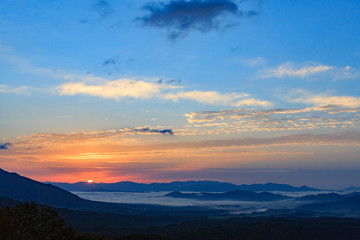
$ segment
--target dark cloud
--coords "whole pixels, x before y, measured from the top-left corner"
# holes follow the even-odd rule
[[[93,23],[97,21],[105,19],[111,17],[114,13],[114,9],[113,7],[108,0],[88,0],[89,6],[90,4],[90,8],[98,17],[95,19],[90,19],[86,18],[82,19],[79,19],[79,23],[85,24],[89,23]],[[119,23],[115,23],[112,27],[117,25]]]
[[[117,61],[118,57],[113,57],[115,58],[110,58],[104,61],[102,65],[103,67],[112,65],[116,65],[117,63]]]
[[[168,38],[173,40],[182,37],[184,37],[189,30],[197,30],[201,32],[207,32],[213,30],[218,30],[222,31],[237,24],[236,20],[240,18],[256,16],[255,15],[259,14],[255,11],[244,11],[240,10],[237,4],[232,0],[173,0],[169,2],[149,2],[142,7],[150,13],[140,18],[135,19],[139,21],[145,26],[148,26],[167,29]]]
[[[143,132],[156,133],[160,133],[166,135],[174,135],[173,131],[171,130],[173,129],[153,129],[146,127],[142,128],[137,128],[133,130],[136,132]]]
[[[161,84],[165,83],[167,84],[171,84],[169,85],[174,84],[180,84],[181,82],[181,80],[177,79],[179,80],[172,79],[164,81],[163,79],[158,79],[160,80],[156,81],[156,83]]]
[[[3,143],[5,144],[0,144],[0,150],[4,150],[9,148],[8,147],[12,145],[11,143]]]
[[[88,75],[91,74],[96,74],[94,75],[101,73],[106,73],[109,75],[110,75],[114,72],[120,72],[121,70],[121,66],[122,66],[124,61],[122,60],[121,60],[120,56],[114,56],[116,57],[111,57],[104,60],[98,65],[89,70],[86,74]]]
[[[92,1],[92,7],[95,12],[102,18],[106,18],[111,16],[114,12],[114,11],[109,1],[105,0],[94,0],[96,1]]]
[[[178,84],[182,81],[178,79],[179,80],[172,79],[165,82],[168,84]]]

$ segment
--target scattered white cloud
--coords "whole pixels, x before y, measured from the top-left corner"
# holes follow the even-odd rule
[[[329,105],[336,105],[348,107],[360,107],[360,99],[359,97],[345,96],[334,96],[320,95],[316,95],[308,98],[302,98],[294,99],[293,102],[297,102],[311,104],[320,106]]]
[[[171,100],[175,102],[185,99],[194,101],[205,104],[214,105],[221,105],[238,107],[243,106],[253,106],[268,107],[272,106],[272,103],[268,101],[264,101],[252,98],[246,93],[220,93],[216,91],[184,91],[176,92],[180,87],[159,84],[155,82],[149,82],[140,80],[124,79],[113,80],[113,81],[101,79],[93,79],[93,83],[89,83],[89,81],[81,82],[70,82],[62,84],[57,88],[60,95],[75,95],[79,94],[119,100],[125,97],[130,97],[138,99],[158,98],[160,99]]]
[[[250,109],[227,109],[216,111],[206,111],[189,113],[185,115],[189,123],[188,128],[194,130],[192,131],[185,129],[181,131],[177,130],[177,133],[185,135],[194,134],[202,135],[213,134],[220,134],[237,133],[241,134],[249,132],[273,132],[298,131],[320,129],[360,129],[360,120],[357,114],[360,114],[360,107],[355,107],[347,105],[330,105],[324,105],[304,108],[292,109],[248,110]]]
[[[30,87],[26,86],[15,87],[11,87],[6,85],[0,85],[0,93],[6,93],[23,94],[29,94],[30,90]]]
[[[231,105],[236,107],[247,106],[253,106],[270,107],[274,105],[269,101],[266,101],[258,100],[254,98],[246,98],[248,99],[243,99],[235,102],[235,103]]]
[[[248,96],[248,94],[242,93],[244,94],[231,93],[225,94],[221,94],[216,91],[190,91],[186,92],[171,93],[164,95],[164,99],[169,99],[174,101],[178,101],[179,99],[183,99],[194,100],[203,103],[218,105],[227,105],[231,104],[235,101],[234,100],[243,98]]]
[[[244,106],[249,106],[272,107],[272,102],[256,99],[245,93],[222,93],[215,91],[205,91],[201,90],[185,91],[178,91],[183,87],[166,84],[174,81],[173,79],[148,77],[123,78],[112,80],[102,77],[95,76],[91,74],[81,74],[73,72],[69,72],[62,70],[57,70],[45,68],[40,68],[21,58],[10,54],[4,54],[7,61],[18,67],[21,71],[27,72],[32,74],[61,80],[66,82],[52,88],[40,90],[61,95],[85,95],[118,100],[128,97],[138,99],[144,99],[155,98],[169,100],[176,102],[183,99],[192,100],[200,103],[212,105],[219,105],[239,107]],[[0,92],[5,92],[23,94],[29,93],[30,87],[25,87],[11,88],[0,84]],[[247,64],[254,65],[262,63],[265,60],[260,57],[246,60]]]
[[[268,78],[275,77],[279,78],[286,77],[293,77],[304,78],[309,76],[326,72],[332,69],[334,67],[316,63],[307,63],[299,65],[295,65],[291,62],[286,62],[277,67],[273,68],[265,69],[259,72],[260,79],[261,78]]]
[[[299,64],[295,64],[292,62],[286,62],[274,68],[263,69],[257,73],[260,78],[282,78],[286,77],[299,78],[305,78],[320,74],[330,80],[335,81],[341,80],[348,79],[360,78],[360,70],[359,70],[348,65],[344,67],[332,66],[327,65],[318,63],[310,62]]]
[[[136,139],[130,139],[131,136],[149,135],[170,136],[175,135],[172,129],[160,127],[153,128],[148,126],[144,126],[144,127],[115,129],[99,131],[73,132],[64,134],[52,133],[42,133],[34,134],[22,137],[15,138],[11,143],[18,149],[37,149],[38,147],[47,148],[60,147],[60,149],[62,145],[70,145],[76,144],[87,145],[111,144],[115,142],[124,144],[127,143],[133,143],[137,141]]]
[[[360,70],[354,68],[350,66],[346,66],[341,68],[336,68],[336,70],[334,73],[334,75],[333,80],[336,81],[340,80],[349,79],[360,78]]]
[[[241,106],[256,106],[267,107],[272,106],[272,103],[268,101],[263,101],[252,98],[249,98],[249,94],[245,93],[227,93],[223,94],[216,91],[186,91],[188,92],[169,93],[164,95],[164,98],[170,100],[177,101],[180,99],[184,99],[196,101],[202,103],[213,105],[225,105],[238,107]]]
[[[261,66],[265,64],[266,63],[266,59],[261,57],[256,57],[248,59],[247,59],[243,61],[243,63],[249,66],[253,67],[257,66]]]
[[[360,97],[348,96],[332,96],[328,94],[312,94],[312,93],[301,90],[297,90],[295,93],[299,95],[298,97],[294,97],[289,99],[289,102],[310,104],[316,106],[324,106],[331,105],[349,108],[356,108],[360,107]]]
[[[82,82],[73,82],[67,83],[60,85],[59,89],[60,95],[73,95],[80,94],[85,95],[96,96],[106,98],[112,98],[118,100],[125,97],[142,98],[146,99],[152,97],[160,92],[161,86],[157,84],[143,81],[137,81],[129,79],[118,79],[120,80],[108,81],[104,81],[100,84],[89,84]]]

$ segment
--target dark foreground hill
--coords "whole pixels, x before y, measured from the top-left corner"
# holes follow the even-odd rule
[[[121,239],[152,239],[147,237],[156,234],[163,238],[152,238],[155,239],[162,239],[183,240],[187,239],[198,240],[232,240],[236,239],[241,240],[331,240],[358,240],[360,235],[360,219],[322,218],[306,218],[302,219],[290,218],[231,218],[224,220],[211,220],[193,221],[175,225],[159,228],[154,228],[143,230],[133,230],[133,238],[125,237]]]
[[[296,187],[285,184],[271,183],[246,185],[248,184],[237,185],[230,183],[214,181],[177,181],[169,183],[150,183],[150,184],[130,182],[131,181],[121,181],[123,182],[111,183],[94,183],[90,184],[86,182],[69,183],[50,182],[54,185],[69,191],[109,191],[130,192],[175,191],[209,192],[223,192],[236,190],[253,191],[272,191],[295,192],[315,191],[319,191],[319,189],[312,188],[306,187],[308,186]]]
[[[53,185],[41,183],[14,173],[10,173],[0,169],[0,197],[6,197],[18,201],[33,201],[37,203],[44,204],[55,207],[72,209],[77,210],[98,212],[105,213],[128,214],[137,215],[180,215],[178,216],[193,215],[223,214],[227,211],[221,210],[217,210],[204,207],[191,206],[187,207],[170,207],[157,205],[109,203],[93,201],[83,199],[67,191]]]
[[[0,239],[5,240],[23,239],[50,240],[164,240],[236,240],[341,240],[358,240],[360,235],[360,219],[342,218],[296,218],[292,217],[284,218],[275,217],[241,218],[235,217],[224,219],[198,219],[175,224],[169,224],[147,227],[137,223],[139,220],[133,217],[118,219],[115,214],[112,218],[103,218],[102,214],[86,213],[80,219],[76,216],[79,211],[60,209],[53,209],[45,206],[27,202],[16,206],[0,208]],[[70,227],[62,220],[60,211],[69,211],[71,216],[75,222],[74,229]],[[150,216],[142,216],[149,221],[154,221],[156,217]],[[94,224],[97,217],[100,224],[88,225],[90,219],[90,224]],[[135,223],[134,227],[129,226],[129,223]],[[103,222],[108,222],[105,228]],[[9,202],[9,198],[4,201]]]
[[[63,208],[57,208],[53,207],[59,215],[60,217],[64,218],[69,225],[79,230],[84,231],[89,231],[105,229],[139,228],[144,228],[158,226],[156,227],[165,226],[171,224],[181,223],[192,220],[207,219],[206,215],[202,216],[198,216],[158,215],[141,215],[108,213],[74,210]],[[17,205],[22,204],[22,202],[18,201],[5,197],[0,197],[0,208],[6,206],[13,207]]]
[[[208,209],[200,207],[169,207],[140,204],[117,204],[97,202],[85,200],[57,187],[37,182],[21,176],[1,170],[0,175],[0,199],[0,206],[13,206],[25,200],[30,200],[54,206],[59,215],[64,218],[66,222],[78,230],[90,233],[105,234],[107,238],[89,238],[93,239],[126,240],[147,239],[156,239],[181,240],[185,239],[202,240],[225,240],[236,239],[250,240],[271,239],[280,240],[284,239],[291,240],[320,240],[324,239],[340,240],[344,239],[349,240],[359,239],[360,233],[360,218],[324,218],[318,216],[358,216],[360,212],[360,195],[356,193],[342,195],[345,199],[335,200],[340,196],[334,195],[317,195],[311,196],[312,199],[325,199],[332,198],[331,202],[324,202],[304,205],[295,211],[289,210],[284,211],[273,209],[270,214],[261,216],[254,215],[250,218],[243,215],[231,216],[225,211]],[[311,219],[307,216],[317,216]],[[293,214],[297,212],[302,215]]]
[[[81,207],[90,206],[90,202],[79,197],[56,186],[50,184],[46,184],[38,182],[28,178],[21,176],[16,173],[10,173],[0,169],[0,196],[4,196],[20,201],[32,201],[40,203],[47,204],[53,206],[73,208]]]

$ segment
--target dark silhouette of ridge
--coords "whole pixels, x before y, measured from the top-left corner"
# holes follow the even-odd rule
[[[313,195],[309,195],[297,198],[296,200],[301,201],[313,201],[311,202],[318,201],[323,202],[334,201],[338,201],[348,198],[344,195],[342,195],[335,193],[328,193],[326,194],[321,194]]]
[[[239,190],[260,191],[277,191],[292,192],[296,192],[315,191],[319,191],[322,189],[311,188],[307,186],[296,187],[286,184],[273,183],[269,182],[270,183],[262,184],[252,184],[248,185],[246,184],[238,185],[239,189],[238,187]]]
[[[357,187],[352,186],[345,188],[344,191],[360,191],[360,187]]]
[[[354,217],[359,218],[360,216],[360,195],[355,195],[353,196],[349,196],[344,198],[344,199],[337,201],[320,202],[316,203],[305,204],[299,207],[298,208],[298,209],[315,211],[316,212],[323,216],[329,216],[350,217]]]
[[[105,213],[127,214],[142,215],[167,215],[171,214],[176,215],[198,215],[220,213],[227,212],[222,210],[216,210],[205,207],[194,206],[186,207],[171,207],[158,205],[142,204],[109,203],[86,200],[56,186],[49,184],[41,183],[14,173],[10,173],[1,169],[0,170],[0,198],[3,197],[2,202],[10,199],[21,202],[26,201],[33,201],[40,204],[45,204],[53,207],[75,209],[73,210],[91,211]]]
[[[0,196],[5,196],[18,201],[32,201],[43,204],[48,204],[52,206],[73,208],[82,207],[87,205],[90,206],[90,201],[82,199],[76,195],[71,193],[56,186],[50,184],[46,184],[38,182],[26,177],[21,176],[16,173],[10,173],[1,169],[0,170]]]
[[[22,202],[18,201],[12,199],[8,197],[0,197],[0,208],[4,206],[8,206],[12,207],[17,205],[21,203]]]
[[[267,201],[276,201],[280,200],[290,199],[292,198],[278,194],[275,194],[267,192],[260,192],[260,193],[249,191],[237,190],[233,190],[235,191],[231,191],[222,193],[182,193],[178,191],[172,192],[165,195],[165,196],[169,197],[178,198],[185,198],[201,200],[226,200],[249,201],[260,201],[258,202]]]
[[[344,194],[342,195],[348,197],[359,196],[360,194],[360,192],[353,192],[351,193]]]

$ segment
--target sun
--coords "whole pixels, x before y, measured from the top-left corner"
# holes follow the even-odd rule
[[[93,179],[92,181],[91,179],[86,182],[90,184],[93,183]]]

